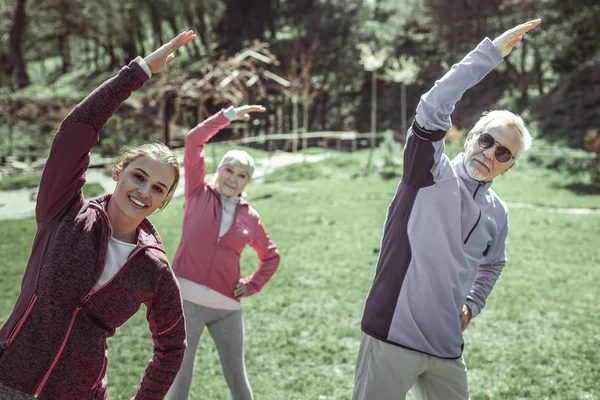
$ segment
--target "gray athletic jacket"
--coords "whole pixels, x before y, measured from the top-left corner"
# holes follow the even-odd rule
[[[487,38],[439,80],[430,91],[423,95],[417,108],[416,119],[409,131],[404,152],[404,173],[388,211],[374,281],[367,299],[362,322],[363,332],[383,341],[442,358],[458,358],[462,355],[463,342],[459,314],[466,301],[475,317],[482,308],[505,263],[505,242],[508,228],[507,207],[490,188],[491,183],[477,182],[468,175],[462,161],[462,153],[451,161],[444,153],[444,135],[451,127],[450,117],[456,103],[467,89],[475,85],[503,60],[493,42]]]

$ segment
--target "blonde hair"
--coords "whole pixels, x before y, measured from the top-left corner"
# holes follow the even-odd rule
[[[526,127],[521,117],[507,110],[495,110],[484,112],[471,131],[477,133],[485,132],[491,128],[500,127],[506,127],[514,129],[520,135],[520,146],[515,158],[516,159],[520,156],[522,152],[528,151],[532,144],[532,137]]]
[[[173,167],[175,174],[175,179],[173,184],[169,190],[167,196],[160,209],[161,210],[167,206],[171,200],[173,196],[180,179],[180,166],[178,161],[172,151],[164,144],[160,142],[155,142],[151,143],[145,143],[141,145],[133,147],[126,147],[116,160],[113,167],[114,172],[124,170],[130,163],[139,158],[145,156],[167,164]]]

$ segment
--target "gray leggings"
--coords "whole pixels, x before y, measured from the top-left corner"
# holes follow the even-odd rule
[[[188,400],[193,374],[195,354],[203,331],[206,325],[216,345],[225,379],[230,391],[232,400],[253,400],[253,395],[247,377],[245,367],[243,344],[243,329],[242,310],[223,310],[206,307],[183,300],[183,305],[186,322],[187,340],[187,346],[181,368],[169,392],[168,400]]]

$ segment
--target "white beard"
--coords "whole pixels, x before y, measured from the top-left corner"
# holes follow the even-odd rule
[[[483,174],[477,169],[472,165],[472,160],[466,163],[465,162],[465,167],[470,177],[478,181],[484,181],[486,177],[484,174]]]

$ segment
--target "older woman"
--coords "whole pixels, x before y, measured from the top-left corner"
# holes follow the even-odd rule
[[[241,298],[255,294],[264,286],[277,269],[280,257],[278,251],[265,230],[256,211],[242,198],[242,194],[254,171],[254,159],[245,151],[233,150],[226,153],[219,165],[215,182],[211,185],[205,182],[206,171],[203,148],[205,144],[220,130],[236,119],[249,120],[249,113],[266,111],[262,106],[244,106],[220,111],[191,130],[186,138],[184,163],[185,173],[185,206],[182,237],[173,261],[174,270],[181,286],[188,339],[188,345],[182,366],[171,389],[169,398],[173,400],[188,399],[192,378],[195,354],[202,332],[206,326],[216,345],[227,384],[234,400],[252,399],[252,392],[246,376],[243,347],[243,328]],[[247,244],[257,252],[260,261],[257,269],[247,278],[240,278],[240,255]]]

